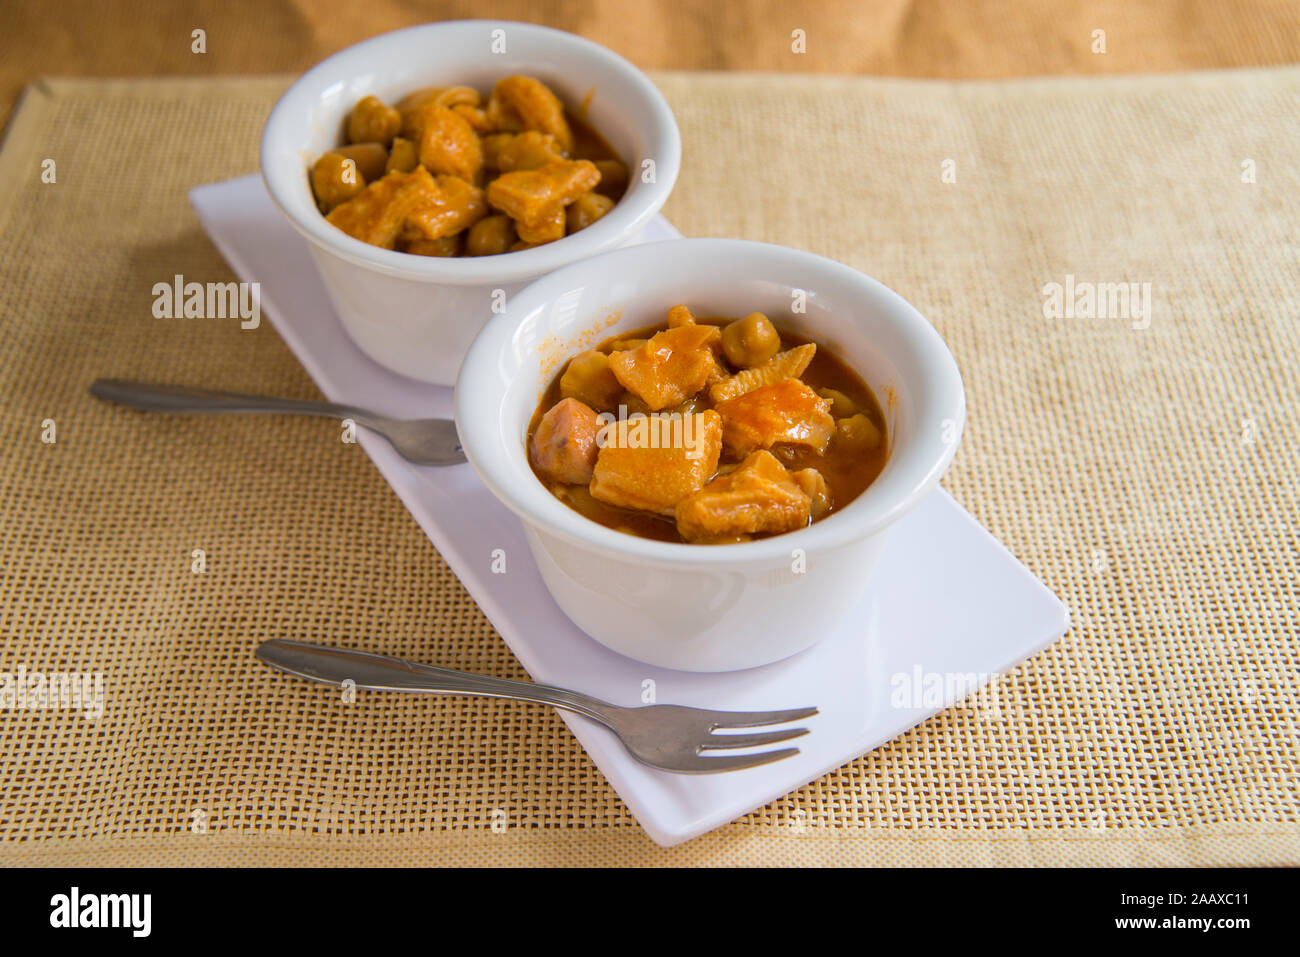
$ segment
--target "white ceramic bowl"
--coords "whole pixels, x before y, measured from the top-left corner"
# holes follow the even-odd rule
[[[597,641],[631,658],[667,668],[704,672],[744,669],[779,660],[815,644],[863,598],[887,529],[935,487],[952,459],[964,424],[965,396],[955,361],[935,330],[912,306],[880,283],[840,263],[796,249],[739,240],[685,239],[618,250],[560,269],[513,296],[505,313],[492,318],[471,347],[456,385],[456,421],[468,460],[489,489],[522,519],[534,557],[555,600],[574,622]],[[849,506],[804,530],[747,543],[710,546],[644,540],[594,523],[555,499],[534,474],[525,455],[525,432],[542,394],[566,357],[620,332],[664,321],[669,306],[685,302],[696,315],[742,316],[757,310],[831,348],[864,378],[885,409],[890,447],[887,464],[875,482]],[[798,292],[803,291],[807,312],[792,315]]]
[[[670,194],[680,168],[680,134],[666,101],[645,75],[615,53],[575,35],[540,26],[504,21],[474,20],[427,24],[375,37],[339,52],[308,71],[288,89],[270,114],[261,141],[261,171],[270,196],[293,226],[306,238],[332,302],[350,336],[371,358],[407,376],[451,386],[466,349],[500,300],[536,277],[575,261],[637,241]],[[520,73],[539,77],[572,107],[591,93],[587,117],[630,167],[631,183],[622,200],[600,221],[572,236],[534,249],[488,257],[430,258],[381,249],[358,241],[327,222],[315,205],[308,180],[309,166],[325,151],[341,143],[347,115],[358,100],[372,93],[389,104],[417,88],[433,85],[470,85],[485,93],[502,77]],[[653,182],[645,172],[645,160],[653,160]]]

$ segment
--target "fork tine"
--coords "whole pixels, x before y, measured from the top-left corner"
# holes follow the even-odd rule
[[[708,713],[715,722],[710,726],[710,730],[725,728],[743,728],[785,723],[817,715],[819,713],[816,707],[779,711],[753,712],[728,712],[716,711]]]
[[[701,773],[734,771],[769,764],[800,753],[799,748],[787,748],[774,751],[755,754],[715,756],[711,754],[688,757],[674,761],[674,769],[683,772],[697,772]]]
[[[762,746],[796,738],[809,733],[807,728],[796,728],[775,731],[744,734],[716,734],[709,736],[700,747],[711,750]]]

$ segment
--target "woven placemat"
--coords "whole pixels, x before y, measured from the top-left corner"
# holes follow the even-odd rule
[[[275,676],[252,659],[254,645],[273,636],[359,645],[453,667],[518,678],[526,675],[357,446],[341,444],[335,424],[305,420],[133,416],[90,399],[85,386],[97,375],[117,375],[315,398],[314,386],[268,324],[242,331],[235,320],[154,318],[154,283],[231,279],[185,201],[190,186],[254,171],[259,128],[284,81],[51,81],[29,89],[0,151],[0,439],[0,671],[101,673],[105,711],[11,709],[0,713],[0,861],[8,863],[568,863],[1300,863],[1298,700],[1297,411],[1300,293],[1294,242],[1300,213],[1300,69],[1147,78],[966,83],[659,73],[684,133],[685,168],[665,213],[688,235],[738,236],[802,246],[866,270],[910,298],[945,335],[966,377],[970,422],[946,487],[1071,607],[1068,636],[998,682],[994,706],[952,708],[882,748],[728,827],[668,852],[654,847],[554,714],[501,702],[370,695],[346,706],[332,693]],[[1045,286],[1149,284],[1149,313],[1046,318]]]

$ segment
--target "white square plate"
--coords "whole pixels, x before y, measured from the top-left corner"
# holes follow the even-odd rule
[[[835,634],[791,659],[757,669],[725,674],[693,674],[655,668],[619,656],[590,639],[568,620],[550,598],[533,563],[520,522],[481,485],[468,465],[440,468],[414,467],[395,454],[385,441],[361,431],[359,442],[534,679],[589,693],[621,705],[640,705],[644,680],[654,680],[656,701],[727,710],[762,710],[817,706],[821,713],[803,723],[811,733],[793,742],[801,754],[760,768],[712,775],[677,775],[650,769],[632,759],[608,730],[576,715],[560,714],[653,840],[666,847],[688,840],[769,803],[875,748],[970,693],[959,676],[1000,674],[1065,634],[1069,617],[1063,604],[941,488],[893,527],[869,596]],[[358,351],[336,319],[303,240],[276,211],[257,175],[193,189],[190,198],[212,240],[242,280],[260,282],[262,309],[328,398],[398,417],[452,416],[452,389],[418,382],[388,371]],[[917,680],[942,683],[942,691],[899,704],[890,692],[919,690]],[[679,238],[679,233],[661,217],[650,228],[646,240]],[[509,557],[509,575],[492,575],[492,551],[501,547]]]

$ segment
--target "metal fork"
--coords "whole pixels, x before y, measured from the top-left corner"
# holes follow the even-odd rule
[[[495,697],[548,705],[583,715],[612,729],[635,759],[654,768],[678,773],[703,773],[738,770],[771,763],[799,753],[799,748],[787,748],[754,754],[728,755],[714,752],[779,743],[807,734],[807,728],[740,734],[714,734],[718,730],[751,728],[785,723],[817,715],[817,708],[754,712],[713,711],[674,705],[621,707],[580,693],[545,685],[456,671],[380,655],[278,639],[261,643],[255,656],[270,666],[293,675],[336,686],[350,680],[355,688]]]
[[[90,393],[101,399],[140,410],[185,413],[284,413],[348,419],[386,438],[398,454],[414,464],[439,466],[452,465],[466,461],[454,422],[446,419],[399,420],[387,417],[350,405],[289,399],[115,379],[97,379],[90,387]]]

